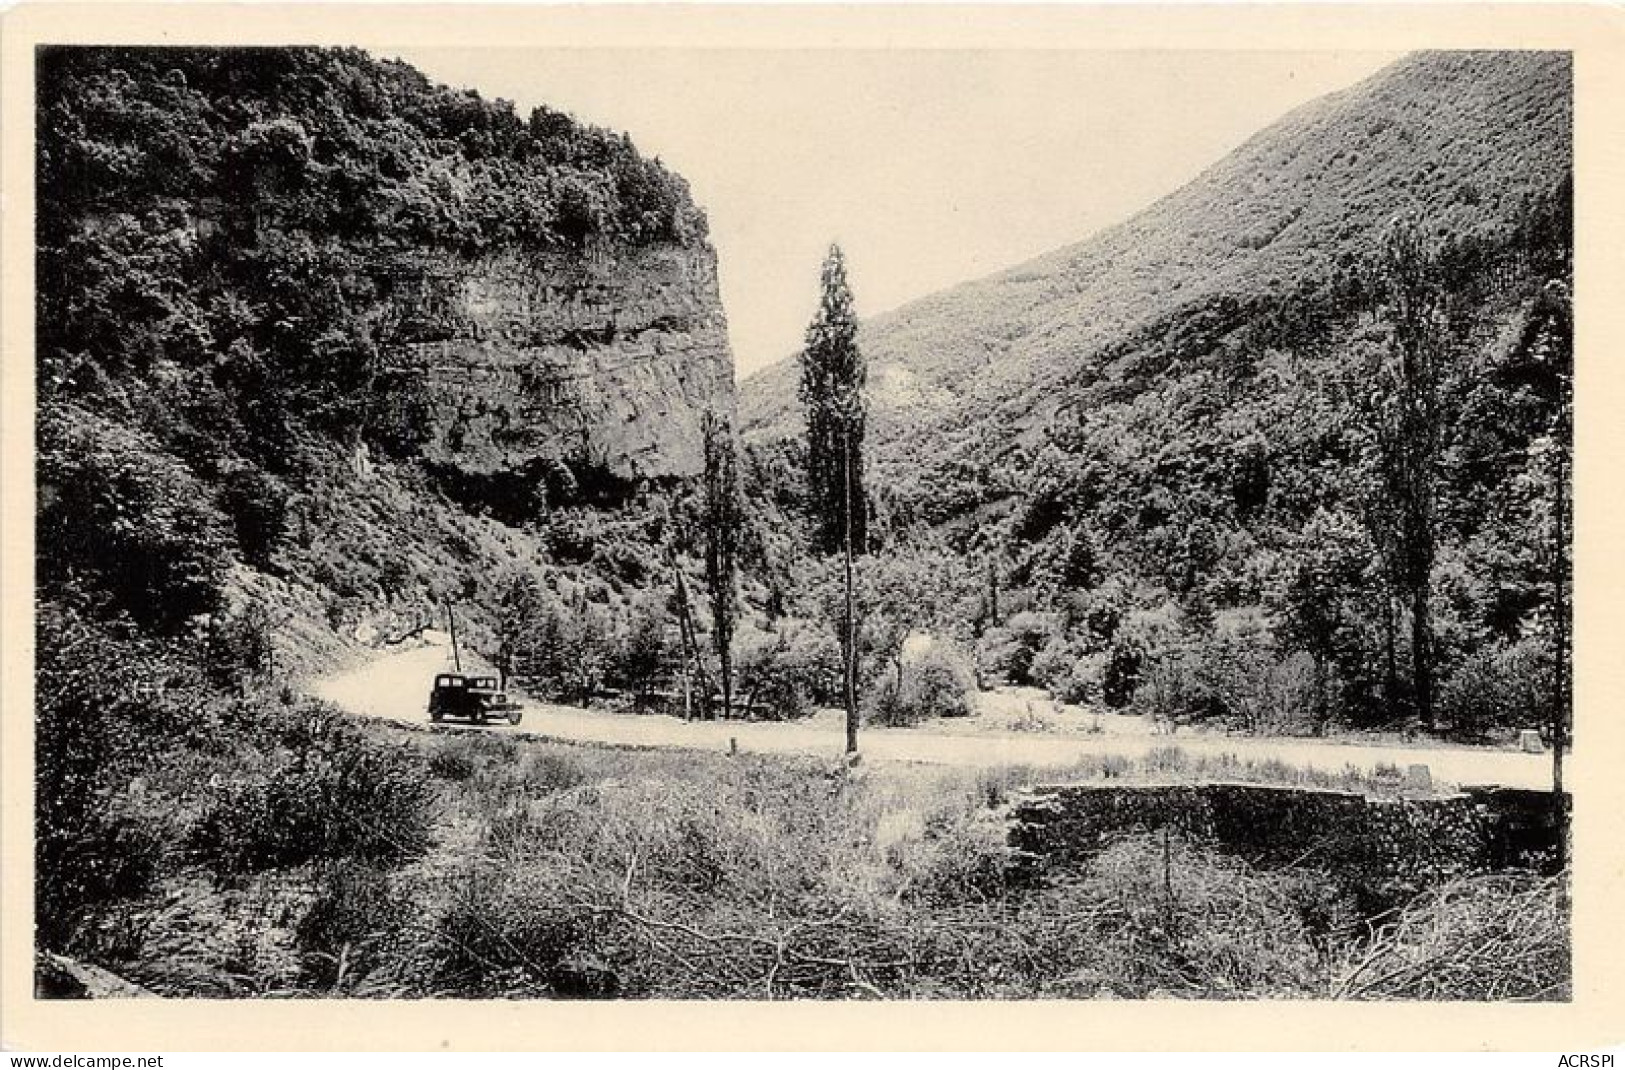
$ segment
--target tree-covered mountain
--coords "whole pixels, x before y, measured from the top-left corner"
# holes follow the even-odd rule
[[[637,152],[628,138],[541,108],[522,118],[509,103],[433,85],[409,66],[334,49],[57,48],[39,55],[38,232],[39,545],[42,592],[87,591],[145,626],[173,635],[224,606],[228,590],[276,606],[306,648],[332,635],[404,628],[452,596],[492,607],[522,559],[592,559],[592,545],[548,555],[540,518],[627,500],[643,479],[697,475],[702,412],[732,410],[732,369],[705,220],[680,177]]]
[[[1466,732],[1494,723],[1539,723],[1550,700],[1553,464],[1548,446],[1567,395],[1571,134],[1570,58],[1564,53],[1416,53],[1356,86],[1293,111],[1187,185],[1123,224],[1004,273],[927,298],[865,323],[859,338],[869,364],[877,514],[904,544],[924,532],[957,548],[968,574],[992,569],[1004,587],[1003,611],[1033,609],[983,643],[991,660],[1072,694],[1257,723],[1305,706],[1282,691],[1291,676],[1320,691],[1319,710],[1360,723],[1403,721],[1410,701],[1396,668],[1409,657],[1389,518],[1397,379],[1396,294],[1379,254],[1398,217],[1420,229],[1442,356],[1437,391],[1436,552],[1432,580],[1447,719]],[[800,448],[792,365],[777,365],[744,383],[740,409],[761,499],[794,511]],[[1273,697],[1245,692],[1273,674],[1283,680]],[[983,626],[996,624],[987,592]]]
[[[660,625],[625,611],[669,564],[701,574],[693,521],[703,418],[732,415],[733,374],[704,217],[682,180],[625,138],[541,108],[522,118],[510,104],[434,85],[412,68],[349,49],[58,48],[39,52],[37,91],[37,894],[40,945],[116,960],[87,919],[107,904],[135,902],[196,878],[318,865],[390,865],[424,850],[432,787],[415,755],[299,698],[298,676],[444,621],[446,603],[457,603],[464,645],[497,657],[516,631],[548,631],[547,665],[591,685],[632,620],[645,627],[614,652],[661,666]]]

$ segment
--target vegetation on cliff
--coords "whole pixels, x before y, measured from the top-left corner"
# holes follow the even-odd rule
[[[38,377],[42,535],[41,579],[45,593],[99,576],[115,608],[170,631],[217,605],[211,592],[232,561],[275,574],[309,576],[334,563],[316,543],[343,530],[352,494],[338,474],[363,451],[411,464],[422,441],[422,400],[386,367],[402,310],[391,298],[393,256],[439,249],[465,256],[506,249],[581,251],[591,244],[702,243],[706,224],[680,177],[636,153],[628,139],[540,108],[524,120],[507,103],[435,86],[404,64],[375,61],[356,50],[59,48],[40,53],[38,89]],[[407,469],[408,498],[453,496],[467,513],[512,505],[502,488],[423,485],[422,470]],[[528,493],[558,503],[591,496],[596,472],[573,473],[564,462],[534,474]],[[322,589],[403,586],[377,562]],[[436,525],[395,517],[428,555],[444,553],[447,540],[425,532]],[[368,503],[387,513],[390,494]],[[372,556],[351,544],[347,558]]]

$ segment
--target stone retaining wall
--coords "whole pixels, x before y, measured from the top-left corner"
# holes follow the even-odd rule
[[[1345,792],[1253,784],[1213,783],[1174,785],[1084,785],[1034,788],[1015,803],[1010,838],[1017,876],[1036,881],[1081,865],[1122,836],[1171,830],[1185,838],[1240,856],[1260,867],[1300,866],[1333,871],[1380,895],[1403,896],[1457,876],[1515,868],[1552,872],[1558,866],[1561,823],[1552,793],[1500,788],[1469,788],[1456,795],[1422,799],[1386,799]]]

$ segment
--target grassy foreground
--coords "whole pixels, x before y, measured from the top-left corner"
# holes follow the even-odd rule
[[[167,841],[141,894],[94,903],[63,936],[64,949],[168,996],[829,998],[1565,998],[1569,932],[1560,883],[1516,874],[1460,882],[1372,917],[1369,898],[1314,869],[1263,870],[1175,839],[1125,839],[1067,878],[1036,889],[1006,883],[1004,802],[1034,776],[1022,768],[976,772],[905,765],[849,770],[813,760],[590,748],[468,733],[411,732],[350,722],[314,707],[291,706],[284,715],[285,751],[188,809],[183,795],[166,796]],[[1170,751],[1150,760],[1157,777],[1211,773]],[[1135,771],[1115,761],[1072,771],[1074,779],[1115,778]],[[1233,768],[1231,775],[1290,781],[1292,770]],[[144,790],[164,800],[165,776],[155,772]]]

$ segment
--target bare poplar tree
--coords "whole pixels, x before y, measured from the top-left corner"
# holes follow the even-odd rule
[[[1414,218],[1406,216],[1395,221],[1385,238],[1381,260],[1388,291],[1388,312],[1393,330],[1391,343],[1395,381],[1392,416],[1384,436],[1384,478],[1394,506],[1396,530],[1386,545],[1388,573],[1397,592],[1409,603],[1411,630],[1411,675],[1416,713],[1429,730],[1436,728],[1431,574],[1435,559],[1436,470],[1440,445],[1439,367],[1443,351],[1442,296],[1437,282],[1435,258]]]

